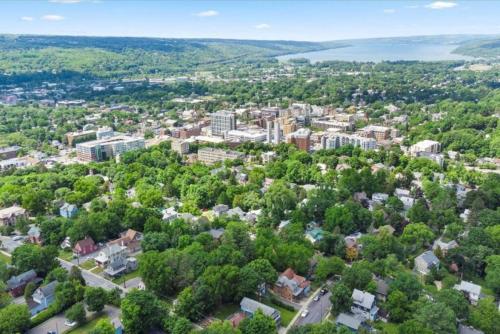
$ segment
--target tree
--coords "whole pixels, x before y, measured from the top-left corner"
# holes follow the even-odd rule
[[[351,296],[352,292],[346,285],[342,283],[337,283],[339,284],[334,285],[331,291],[331,295],[330,300],[332,304],[331,312],[335,316],[350,309],[352,302]]]
[[[86,314],[85,309],[83,303],[77,303],[72,306],[65,312],[65,316],[68,320],[78,322],[76,323],[81,324],[85,322],[86,318]]]
[[[427,302],[424,306],[416,310],[415,319],[416,320],[430,329],[433,333],[438,334],[452,334],[457,333],[456,324],[456,316],[452,309],[440,302],[435,303]]]
[[[330,277],[334,275],[341,275],[345,267],[344,261],[338,257],[334,256],[330,258],[320,258],[316,267],[316,276],[318,280],[323,281]]]
[[[389,295],[386,303],[387,311],[389,312],[390,320],[394,322],[399,323],[404,321],[409,318],[410,313],[409,306],[409,302],[407,296],[402,292],[398,290],[393,290]]]
[[[12,263],[20,272],[24,272],[33,269],[42,277],[59,265],[56,259],[59,250],[53,246],[40,247],[40,246],[32,244],[25,244],[13,250],[12,259]]]
[[[408,297],[409,301],[413,301],[417,300],[420,295],[422,290],[422,286],[416,277],[410,273],[405,272],[401,272],[396,275],[396,277],[390,284],[390,291],[398,290],[404,293]]]
[[[114,327],[108,319],[102,319],[97,322],[97,323],[95,327],[90,331],[90,334],[115,334],[115,329]]]
[[[372,280],[372,273],[368,268],[367,263],[363,262],[356,262],[350,267],[345,269],[342,279],[342,282],[348,286],[351,290],[354,289],[365,290],[368,285]]]
[[[63,310],[69,307],[77,302],[82,300],[84,293],[84,289],[81,285],[74,281],[67,281],[58,284],[56,288],[55,299],[59,309]]]
[[[498,334],[500,327],[500,315],[494,302],[492,298],[480,299],[477,306],[472,311],[470,315],[470,322],[474,327],[479,329],[485,332],[485,334]]]
[[[0,334],[23,333],[29,329],[30,325],[30,315],[27,305],[22,305],[12,304],[0,309]]]
[[[199,332],[202,334],[241,334],[241,331],[238,329],[233,327],[231,323],[227,321],[217,321],[212,323],[206,328]]]
[[[193,321],[197,321],[203,316],[200,306],[197,302],[193,293],[193,289],[190,285],[189,287],[187,287],[178,294],[175,306],[175,313],[180,316],[185,317]]]
[[[492,289],[498,294],[500,294],[500,255],[492,255],[486,258],[486,264],[487,264],[485,272],[487,273],[485,279],[488,286]]]
[[[469,312],[469,305],[467,300],[461,292],[454,289],[442,289],[438,294],[436,300],[446,305],[451,308],[459,319],[467,319]]]
[[[107,301],[107,292],[103,288],[97,287],[98,288],[91,287],[87,287],[84,295],[84,299],[89,311],[94,312],[99,312],[103,310],[105,305]]]
[[[264,196],[265,205],[272,219],[276,222],[278,222],[284,218],[286,210],[292,210],[295,206],[297,202],[296,194],[281,180],[278,180],[273,182]]]
[[[353,215],[348,208],[342,205],[335,205],[335,206],[328,208],[325,213],[325,228],[329,231],[334,231],[335,228],[339,229],[340,232],[344,234],[349,234],[353,232],[356,228],[353,221]]]
[[[34,282],[30,282],[25,286],[24,293],[24,297],[27,302],[29,300],[36,289],[37,287]]]
[[[162,319],[166,314],[166,310],[161,304],[157,297],[150,292],[138,290],[131,290],[121,302],[122,318],[122,322],[127,333],[136,334],[145,334],[161,325]]]
[[[69,280],[78,282],[79,283],[84,286],[86,285],[85,279],[83,278],[81,270],[78,266],[72,266],[70,270],[69,276]]]
[[[276,326],[276,324],[272,318],[263,314],[261,310],[257,310],[251,318],[246,318],[241,322],[240,327],[242,334],[277,334],[278,332]]]
[[[403,233],[401,237],[402,242],[408,245],[412,246],[413,249],[417,248],[422,247],[430,242],[435,238],[434,234],[429,227],[422,223],[411,223],[405,227]]]
[[[431,215],[426,203],[425,199],[421,198],[415,202],[415,204],[409,209],[408,214],[408,216],[409,220],[413,223],[426,223],[431,219]]]
[[[44,280],[47,284],[55,280],[59,282],[63,282],[68,280],[68,274],[67,270],[61,267],[56,267],[48,273]]]
[[[433,334],[432,330],[428,328],[423,324],[414,319],[413,319],[405,321],[405,322],[399,326],[398,333],[401,334]]]

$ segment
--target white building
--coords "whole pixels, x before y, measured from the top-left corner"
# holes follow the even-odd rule
[[[410,154],[414,156],[417,156],[419,152],[420,153],[424,152],[429,153],[439,153],[441,149],[441,145],[439,142],[430,140],[424,140],[415,144],[410,147]]]
[[[220,161],[240,159],[244,158],[244,154],[239,152],[221,149],[205,147],[198,150],[198,161],[202,162],[206,164],[212,164]]]
[[[88,142],[80,143],[76,145],[77,155],[78,159],[82,161],[98,161],[105,160],[116,157],[123,153],[131,150],[140,149],[145,147],[145,142],[143,138],[139,138],[122,135],[123,136],[108,137]]]
[[[234,113],[229,111],[223,111],[219,111],[211,114],[211,134],[220,136],[224,135],[228,131],[236,129],[236,117]]]
[[[371,150],[376,149],[377,143],[375,139],[371,138],[364,137],[357,135],[342,133],[336,133],[328,136],[322,143],[324,145],[323,149],[332,149],[341,147],[347,145],[351,145],[356,147],[360,147],[363,150]]]
[[[231,130],[227,131],[225,135],[225,139],[229,141],[242,142],[264,142],[266,139],[266,134],[264,131],[255,129],[249,129],[245,130]]]
[[[481,295],[481,286],[478,285],[467,281],[461,281],[460,284],[456,284],[453,289],[463,292],[465,296],[469,301],[472,305],[477,305]]]

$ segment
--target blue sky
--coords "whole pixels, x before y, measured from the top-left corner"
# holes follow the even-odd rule
[[[0,4],[0,33],[114,36],[136,36],[190,38],[196,37],[221,38],[305,40],[315,41],[375,37],[446,34],[500,34],[500,1],[292,1],[172,1],[62,0],[15,1],[3,0]]]

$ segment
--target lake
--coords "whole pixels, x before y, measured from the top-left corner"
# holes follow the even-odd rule
[[[371,62],[390,61],[408,60],[427,61],[460,60],[472,60],[475,58],[451,53],[458,46],[453,44],[414,43],[394,42],[385,42],[367,42],[353,43],[352,46],[302,53],[286,55],[277,57],[279,61],[284,61],[295,58],[306,58],[313,62],[330,61],[334,60],[347,61]]]

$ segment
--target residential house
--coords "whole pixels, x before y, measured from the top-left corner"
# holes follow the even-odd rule
[[[33,226],[29,229],[28,234],[28,239],[31,243],[41,245],[42,243],[41,232],[40,228],[36,226]]]
[[[98,255],[94,259],[97,265],[104,268],[105,267],[112,263],[124,263],[126,258],[128,254],[127,247],[116,244],[109,244],[100,251]]]
[[[55,300],[55,292],[58,282],[56,281],[52,281],[46,285],[39,287],[35,291],[32,295],[33,305],[30,305],[30,311],[32,316],[48,308]]]
[[[61,244],[60,245],[60,246],[63,250],[71,248],[71,241],[70,237],[65,237],[65,238]]]
[[[305,232],[305,236],[307,240],[308,240],[313,244],[315,244],[319,242],[323,239],[323,231],[321,228],[317,227],[310,229]]]
[[[220,240],[221,239],[223,234],[224,234],[224,228],[219,228],[217,229],[211,229],[207,232],[216,240]]]
[[[438,248],[440,248],[442,252],[443,255],[446,255],[449,250],[456,248],[459,246],[457,242],[454,240],[452,240],[448,242],[443,241],[441,237],[434,242],[432,249],[435,251]]]
[[[355,333],[357,333],[360,328],[362,324],[362,321],[352,315],[344,313],[340,313],[337,317],[335,322],[338,328],[339,327],[344,326],[348,328],[350,330]]]
[[[375,279],[377,287],[376,290],[376,298],[378,301],[382,301],[385,302],[387,299],[389,292],[389,284],[384,280],[380,278]]]
[[[432,251],[425,251],[425,252],[416,257],[414,263],[414,270],[421,275],[425,275],[429,274],[432,268],[435,267],[439,268],[440,262],[439,260]]]
[[[296,274],[291,268],[288,268],[279,276],[272,290],[283,298],[291,301],[295,301],[307,296],[310,290],[310,281],[301,276]]]
[[[134,253],[140,250],[141,248],[141,242],[143,237],[142,233],[136,231],[132,229],[128,229],[127,231],[120,234],[120,238],[114,240],[109,242],[108,245],[111,244],[115,244],[126,247],[129,253]]]
[[[249,298],[245,297],[240,301],[240,309],[244,312],[246,316],[251,317],[258,311],[256,310],[262,310],[263,314],[272,318],[275,322],[278,327],[281,322],[281,317],[280,312],[275,309],[271,307]]]
[[[86,238],[77,242],[76,243],[73,248],[73,252],[75,256],[84,256],[91,253],[95,252],[98,248],[95,244],[92,238],[88,237],[86,237]]]
[[[460,284],[456,284],[453,289],[455,289],[462,292],[472,305],[477,305],[481,295],[481,286],[467,281],[461,281]]]
[[[16,276],[12,276],[6,283],[7,289],[13,297],[18,297],[24,293],[24,289],[27,284],[31,282],[38,282],[42,280],[36,276],[38,275],[36,273],[33,269]]]
[[[215,217],[219,217],[228,211],[229,209],[228,205],[222,204],[220,204],[213,207],[213,212],[215,216]]]
[[[60,216],[67,218],[71,218],[75,216],[78,211],[77,206],[73,204],[65,203],[59,209]]]
[[[376,305],[375,296],[370,293],[356,289],[354,289],[352,295],[352,300],[353,302],[351,308],[351,313],[358,315],[364,319],[373,321],[376,319],[379,308]]]
[[[16,205],[15,205],[8,208],[0,209],[0,225],[5,226],[10,226],[15,225],[17,219],[24,218],[28,218],[27,211],[23,208]]]
[[[246,216],[246,214],[240,207],[236,207],[226,211],[224,215],[225,215],[229,217],[237,217],[239,220],[244,221]]]
[[[172,221],[178,218],[179,218],[179,214],[174,207],[170,207],[162,211],[163,214],[162,219],[163,221],[168,222]]]

